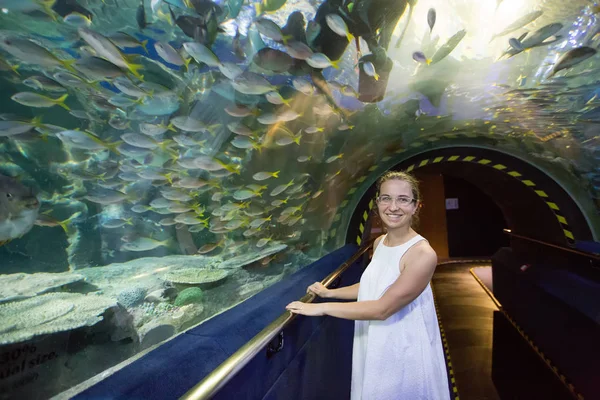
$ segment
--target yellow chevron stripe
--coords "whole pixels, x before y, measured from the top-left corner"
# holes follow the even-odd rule
[[[435,309],[442,341],[444,351],[448,369],[450,381],[451,382],[453,397],[452,395],[452,400],[459,400],[458,387],[457,389],[456,381],[448,345],[445,332],[442,323],[437,302],[435,294],[435,290],[432,290],[433,297],[434,301],[434,305]],[[432,285],[432,289],[434,289],[433,284]]]
[[[368,217],[368,214],[366,210],[363,214],[363,221],[367,222],[366,221]]]
[[[359,183],[365,182],[364,181],[367,177],[366,175],[361,177],[356,181]]]
[[[408,166],[405,171],[410,172],[416,169],[427,165],[430,163],[430,159],[422,159],[419,163]],[[519,178],[523,176],[520,172],[512,170],[505,173],[515,178]],[[528,179],[524,179],[520,181],[528,187],[534,187],[537,185],[534,182]],[[549,196],[545,191],[541,190],[534,190],[537,195],[548,200]],[[559,208],[556,203],[552,202],[546,201],[547,205],[554,211],[559,211]],[[567,220],[562,216],[555,214],[559,223],[569,226]],[[503,171],[508,167],[500,163],[493,165],[494,169]],[[564,228],[564,233],[567,238],[574,241],[574,239],[572,232]],[[435,157],[431,163],[439,163],[445,160],[445,156],[438,156],[440,157]],[[482,159],[476,162],[484,166],[493,162],[488,159]],[[458,155],[449,156],[446,161],[457,161],[462,157]],[[460,161],[471,162],[477,158],[474,156],[466,156]],[[352,188],[347,194],[352,194],[356,192],[357,188]],[[379,167],[375,165],[368,170],[371,172]],[[358,183],[361,183],[367,178],[364,176],[359,179]],[[417,147],[422,145],[422,143],[413,143],[413,147]],[[395,152],[397,153],[401,153],[405,151],[405,149],[400,149]],[[370,210],[373,206],[372,199],[369,204]],[[345,202],[339,207],[343,207],[347,204]],[[446,136],[450,135],[456,137],[454,134],[446,134]],[[386,157],[388,160],[392,157]]]
[[[354,187],[350,189],[347,194],[350,195],[355,193],[357,189],[358,188]]]
[[[359,231],[362,233],[360,234],[364,233],[364,225],[361,223],[359,226]]]

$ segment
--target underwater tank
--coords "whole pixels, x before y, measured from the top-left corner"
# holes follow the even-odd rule
[[[0,392],[0,398],[47,399],[97,375],[234,306],[343,245],[359,195],[387,169],[423,151],[464,145],[508,153],[570,183],[589,204],[586,210],[596,218],[600,195],[599,151],[600,93],[597,49],[600,44],[600,6],[587,0],[327,0],[202,1],[198,0],[7,0],[0,2]]]

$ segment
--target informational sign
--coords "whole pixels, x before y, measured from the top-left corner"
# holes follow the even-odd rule
[[[67,364],[65,357],[69,332],[63,332],[34,339],[21,343],[0,346],[0,399],[17,399],[42,400],[63,390],[62,377],[69,376],[74,373]]]
[[[451,210],[458,209],[459,207],[458,198],[446,198],[445,200],[446,206],[446,210]]]

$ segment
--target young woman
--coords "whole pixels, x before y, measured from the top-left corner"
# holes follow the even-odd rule
[[[356,320],[354,336],[351,396],[351,400],[450,400],[448,381],[440,333],[430,284],[437,262],[437,255],[426,240],[411,228],[418,216],[420,197],[418,184],[415,178],[404,172],[388,172],[379,180],[377,203],[379,215],[388,232],[375,241],[373,258],[361,277],[360,284],[331,290],[316,282],[307,289],[320,297],[353,300],[358,301],[342,303],[312,303],[292,302],[286,308],[293,313],[311,316],[327,315],[340,318]]]

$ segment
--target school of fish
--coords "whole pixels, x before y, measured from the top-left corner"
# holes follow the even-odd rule
[[[430,7],[423,21],[412,18],[417,0],[388,2],[394,13],[375,30],[368,18],[360,24],[361,9],[376,2],[352,0],[315,4],[311,14],[285,0],[263,0],[249,3],[243,0],[105,0],[101,1],[7,0],[0,3],[0,72],[13,92],[1,91],[1,102],[14,102],[10,109],[23,111],[0,114],[0,139],[4,152],[0,165],[0,244],[23,236],[35,225],[60,226],[66,231],[84,217],[80,211],[54,218],[51,211],[58,203],[83,202],[96,211],[86,213],[84,223],[95,217],[98,227],[121,235],[120,252],[143,252],[171,245],[175,229],[203,235],[194,250],[205,255],[223,247],[233,254],[262,247],[273,241],[300,240],[303,233],[328,228],[341,198],[335,187],[343,180],[349,150],[334,143],[357,134],[354,128],[363,108],[355,82],[360,72],[378,82],[386,73],[370,54],[408,46],[406,33],[410,24],[425,25],[428,36],[407,60],[421,73],[450,57],[470,32],[460,28],[440,46],[435,24],[445,17]],[[567,49],[549,66],[548,83],[536,88],[506,87],[500,104],[487,108],[498,120],[513,111],[525,97],[538,113],[557,90],[577,96],[562,75],[595,59],[600,29],[583,43]],[[504,41],[505,50],[496,61],[525,57],[533,50],[566,42],[569,28],[559,21],[534,25],[547,12],[562,18],[562,10],[540,8],[520,17],[497,32],[491,41]],[[34,163],[41,150],[47,163],[36,165],[65,185],[46,189],[36,197],[27,182],[35,181],[40,188],[44,180],[20,162]],[[344,51],[335,58],[323,41],[326,36],[342,42]],[[557,133],[571,125],[574,119],[554,119]],[[594,95],[584,106],[588,114],[600,104]],[[539,129],[533,115],[528,130]],[[599,6],[585,5],[594,16]],[[425,112],[419,108],[413,117],[424,118]],[[335,80],[343,74],[355,78]],[[366,134],[361,143],[370,147]],[[394,31],[397,39],[388,47]]]

